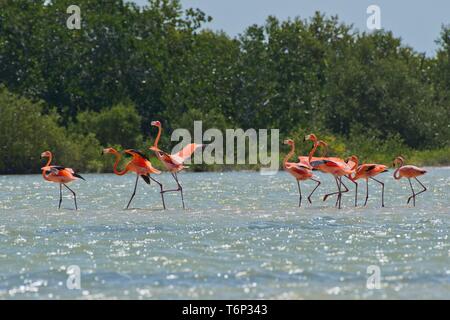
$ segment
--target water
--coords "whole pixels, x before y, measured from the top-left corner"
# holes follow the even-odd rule
[[[372,195],[367,208],[352,208],[353,195],[346,195],[340,211],[334,208],[334,198],[323,203],[319,196],[335,187],[331,177],[319,175],[323,183],[312,204],[297,208],[297,187],[294,180],[284,172],[271,176],[262,176],[257,173],[186,173],[179,176],[185,188],[186,211],[181,210],[181,200],[176,194],[166,195],[168,210],[162,212],[159,194],[155,185],[147,186],[140,182],[132,210],[123,211],[132,190],[135,176],[85,175],[87,182],[76,182],[71,185],[78,195],[79,211],[72,210],[73,203],[67,192],[61,210],[57,210],[58,186],[44,181],[40,175],[20,176],[0,176],[0,299],[232,299],[365,299],[412,299],[417,298],[450,299],[450,200],[449,196],[450,168],[431,168],[422,181],[430,190],[417,198],[417,208],[405,205],[410,188],[406,180],[394,181],[390,172],[379,178],[386,182],[386,208],[380,209],[380,192],[377,184],[371,184]],[[66,285],[67,277],[66,268],[75,264],[81,269],[81,290],[69,290]],[[367,290],[367,268],[372,265],[379,266],[381,274],[381,290]],[[175,186],[168,173],[158,176],[167,187]],[[305,195],[313,187],[312,181],[303,186]],[[360,199],[364,198],[364,181],[360,189]]]

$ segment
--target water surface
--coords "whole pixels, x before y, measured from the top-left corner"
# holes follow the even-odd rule
[[[322,203],[321,196],[335,187],[333,179],[319,174],[323,184],[309,205],[305,200],[302,208],[297,207],[297,187],[295,181],[283,171],[272,177],[253,172],[211,173],[184,173],[179,176],[184,187],[187,210],[181,210],[181,200],[177,194],[166,195],[167,210],[163,212],[157,187],[140,182],[132,210],[123,210],[130,196],[135,179],[132,174],[124,176],[86,174],[86,180],[70,184],[78,195],[79,211],[74,211],[70,194],[66,192],[61,211],[57,209],[59,192],[57,185],[43,181],[40,175],[18,176],[0,176],[0,299],[7,299],[244,299],[372,299],[417,298],[450,299],[450,196],[450,168],[429,168],[429,173],[421,180],[430,190],[418,197],[416,209],[406,203],[410,188],[406,180],[394,181],[390,171],[379,178],[386,182],[386,208],[380,208],[380,190],[378,185],[371,184],[371,197],[366,208],[353,208],[353,193],[345,196],[342,210],[334,209],[334,198]],[[72,265],[80,266],[81,273],[81,290],[68,290],[66,268]],[[367,290],[367,268],[372,265],[379,266],[381,273],[381,290]],[[169,174],[158,176],[168,189],[175,186]],[[302,189],[306,195],[312,188],[313,182],[307,182]],[[360,201],[364,198],[365,186],[361,182]]]

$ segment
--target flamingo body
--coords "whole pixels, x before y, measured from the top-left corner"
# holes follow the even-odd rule
[[[42,172],[43,170],[43,175],[44,179],[51,182],[60,183],[66,184],[74,181],[80,179],[85,179],[81,177],[81,176],[75,173],[73,169],[69,168],[65,168],[60,166],[46,166],[41,168]]]
[[[387,171],[388,167],[384,165],[378,164],[362,164],[361,166],[360,164],[356,170],[354,177],[353,175],[353,180],[363,179],[367,179],[371,177],[377,176],[379,174]]]
[[[416,166],[410,165],[406,165],[399,168],[397,175],[400,178],[398,179],[405,178],[415,178],[419,176],[423,175],[428,172],[424,169],[420,168]]]
[[[296,163],[288,162],[285,165],[285,169],[293,176],[298,180],[304,181],[309,179],[314,176],[313,175],[310,167],[304,165],[300,163]]]
[[[131,161],[127,164],[126,169],[129,171],[135,172],[136,174],[141,175],[159,174],[162,172],[161,171],[153,167],[151,163],[147,157],[139,151],[133,149],[129,149],[125,151],[125,152],[133,156],[132,161]]]

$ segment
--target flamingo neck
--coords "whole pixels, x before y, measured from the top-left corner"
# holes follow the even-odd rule
[[[158,126],[158,133],[156,139],[155,139],[153,147],[158,148],[158,144],[161,136],[162,131],[162,127],[160,126]]]
[[[358,157],[354,156],[351,160],[355,162],[354,166],[350,169],[352,170],[356,170],[357,169],[359,164],[359,160]]]
[[[46,167],[50,166],[50,165],[52,161],[52,155],[50,152],[50,157],[49,155],[48,160],[45,166]],[[42,170],[42,175],[45,180],[48,180],[48,178],[46,174],[45,175],[45,170]]]
[[[399,174],[400,167],[401,168],[404,164],[404,162],[400,159],[399,158],[400,163],[397,169],[395,170],[393,175],[396,180],[399,180],[401,178]]]
[[[291,149],[290,151],[286,156],[283,161],[283,166],[286,167],[286,165],[289,159],[294,155],[295,149],[295,145],[293,144],[291,145]]]
[[[358,157],[355,156],[350,159],[355,162],[354,166],[350,169],[353,171],[353,177],[350,173],[349,178],[354,181],[356,177],[356,169],[357,169],[359,164],[359,160]]]
[[[399,180],[400,179],[400,175],[398,174],[400,167],[395,170],[393,175],[396,180]]]
[[[312,157],[316,151],[317,147],[318,149],[319,143],[316,141],[314,141],[314,143],[313,147],[310,152],[309,155],[309,161],[311,164]]]
[[[321,144],[319,144],[323,147],[322,152],[322,157],[326,157],[328,153],[328,145],[323,143]]]
[[[50,165],[52,161],[52,153],[49,153],[49,155],[47,163],[45,166],[50,166]]]
[[[129,171],[125,168],[123,171],[119,171],[118,172],[117,167],[119,163],[121,158],[121,154],[117,152],[115,154],[116,160],[113,167],[113,170],[116,175],[123,175],[127,173]]]

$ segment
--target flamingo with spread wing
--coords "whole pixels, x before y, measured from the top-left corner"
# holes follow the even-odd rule
[[[191,143],[186,146],[180,151],[178,153],[170,154],[163,151],[159,149],[158,144],[161,136],[162,130],[162,126],[160,121],[152,121],[151,125],[158,128],[158,133],[153,145],[153,146],[148,149],[154,151],[157,157],[171,174],[177,184],[177,189],[165,190],[161,193],[172,192],[180,192],[183,208],[185,210],[185,206],[183,193],[183,189],[178,179],[177,173],[188,167],[184,165],[185,161],[190,158],[193,153],[199,148],[205,147],[201,144]]]

